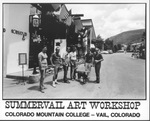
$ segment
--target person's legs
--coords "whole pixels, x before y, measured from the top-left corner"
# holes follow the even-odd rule
[[[70,78],[72,81],[73,77],[72,75],[73,71],[73,66],[71,61],[70,70]]]
[[[67,66],[65,65],[63,65],[64,73],[64,83],[66,81],[67,77]]]
[[[77,70],[76,65],[76,61],[74,61],[73,74],[73,79],[76,79],[76,68]]]
[[[73,79],[75,79],[75,64],[73,60],[71,63],[71,75],[70,73],[71,77],[71,81]]]
[[[57,78],[57,67],[55,65],[54,69],[53,82],[52,86],[55,87],[56,87],[55,82],[55,81]]]
[[[43,92],[43,87],[44,75],[44,70],[40,70],[40,77],[41,75],[40,80],[39,90],[42,92]]]
[[[56,71],[55,80],[57,80],[58,74],[58,69],[60,68],[56,67]]]
[[[65,77],[66,73],[66,67],[67,66],[63,65],[64,74],[64,78],[63,78],[65,82],[65,78],[66,76]]]
[[[95,64],[95,70],[96,80],[97,82],[97,75],[98,77],[97,70],[97,64]]]
[[[43,73],[43,77],[42,86],[45,90],[47,88],[44,86],[44,82],[46,71],[44,68]]]
[[[67,78],[68,66],[64,66],[64,81],[65,83],[69,83],[69,80],[68,82]]]
[[[97,83],[101,82],[100,81],[100,71],[101,63],[98,63],[97,66]]]
[[[99,63],[95,65],[95,69],[96,77],[96,82],[99,83],[100,75],[99,77],[100,73],[99,75],[100,71],[100,63]]]
[[[57,79],[59,70],[59,66],[57,64],[56,68],[56,72],[55,79],[55,84],[58,84]]]
[[[75,72],[74,74],[75,70],[75,68],[76,67],[72,66],[72,79],[76,78],[74,76]]]
[[[66,66],[66,80],[67,82],[67,78],[68,70],[69,66]]]

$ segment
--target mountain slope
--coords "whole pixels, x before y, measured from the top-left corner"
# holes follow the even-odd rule
[[[143,32],[145,32],[145,29],[137,29],[139,30],[135,30],[123,32],[117,35],[113,36],[108,39],[113,40],[114,44],[114,45],[119,44],[129,44],[133,43],[140,42],[142,37]]]

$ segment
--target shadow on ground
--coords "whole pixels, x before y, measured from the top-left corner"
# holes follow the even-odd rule
[[[31,86],[33,87],[29,87],[28,90],[32,90],[39,91],[39,86]]]

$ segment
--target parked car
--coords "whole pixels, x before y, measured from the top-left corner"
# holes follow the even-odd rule
[[[100,53],[105,54],[109,54],[109,52],[107,51],[103,51]]]
[[[124,50],[118,50],[117,53],[124,53]]]
[[[113,51],[111,50],[107,50],[109,54],[113,54]]]

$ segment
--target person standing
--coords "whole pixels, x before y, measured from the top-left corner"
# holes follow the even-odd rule
[[[87,73],[87,77],[89,80],[90,76],[89,77],[90,74],[92,65],[93,65],[94,58],[93,57],[93,53],[92,55],[91,50],[88,50],[87,54],[85,56],[85,70]]]
[[[50,59],[51,63],[54,68],[53,82],[52,85],[55,89],[56,85],[54,84],[58,84],[57,80],[59,69],[62,64],[61,55],[60,57],[59,51],[60,53],[60,49],[58,46],[56,49],[56,52],[52,54],[51,58]]]
[[[75,78],[76,65],[77,58],[76,47],[74,46],[73,45],[72,52],[70,52],[70,59],[71,69],[70,73],[71,71],[70,76],[72,81],[75,80],[76,76]]]
[[[96,52],[94,56],[95,69],[96,77],[96,82],[99,83],[100,83],[100,71],[101,65],[101,61],[103,61],[103,57],[100,52],[99,48],[96,48]]]
[[[47,63],[47,59],[48,57],[46,53],[47,52],[47,48],[45,45],[42,50],[38,55],[39,64],[40,76],[40,81],[39,90],[43,93],[44,93],[43,89],[47,89],[46,88],[43,83],[44,82],[45,74],[46,69],[48,65]]]
[[[67,79],[67,75],[68,69],[70,65],[70,47],[67,47],[67,49],[65,53],[64,53],[62,58],[63,62],[64,76],[64,82],[66,83],[70,83]]]

